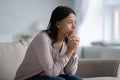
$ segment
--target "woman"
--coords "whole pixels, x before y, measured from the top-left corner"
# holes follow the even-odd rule
[[[51,17],[50,22],[49,22],[47,30],[45,30],[39,33],[33,40],[29,46],[24,59],[18,70],[16,74],[15,80],[80,80],[82,79],[78,76],[74,75],[76,73],[78,61],[77,52],[77,50],[79,42],[79,38],[74,33],[76,20],[76,16],[74,11],[70,8],[65,6],[59,6],[53,10]]]

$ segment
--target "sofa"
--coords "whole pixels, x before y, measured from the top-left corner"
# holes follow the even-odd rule
[[[83,80],[120,80],[120,65],[119,67],[120,61],[118,60],[112,60],[108,59],[104,60],[100,59],[79,59],[78,68],[77,72],[76,73],[76,74],[81,76],[82,78],[83,76]],[[24,58],[27,47],[27,44],[23,41],[18,41],[20,42],[4,43],[0,43],[0,80],[14,80],[15,75],[18,68]]]

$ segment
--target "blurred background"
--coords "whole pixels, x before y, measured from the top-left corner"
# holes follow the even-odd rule
[[[48,23],[52,12],[54,8],[60,5],[62,5],[70,7],[76,12],[77,16],[77,27],[76,32],[78,36],[79,36],[81,41],[80,44],[80,48],[82,45],[82,49],[84,46],[83,52],[86,47],[87,46],[101,46],[105,48],[104,46],[114,46],[115,48],[120,46],[120,4],[120,0],[0,0],[0,42],[11,42],[18,41],[22,39],[29,42],[33,39],[36,34],[42,30],[47,28]],[[118,53],[120,52],[119,50]]]

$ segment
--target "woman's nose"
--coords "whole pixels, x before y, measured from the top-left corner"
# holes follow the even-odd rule
[[[76,25],[74,23],[72,26],[72,29],[76,29]]]

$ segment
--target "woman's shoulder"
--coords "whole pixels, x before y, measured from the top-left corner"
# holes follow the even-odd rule
[[[40,32],[39,32],[35,38],[43,38],[49,40],[51,40],[47,32],[45,30]]]
[[[48,36],[47,32],[45,30],[43,31],[42,31],[37,35],[42,36]]]

